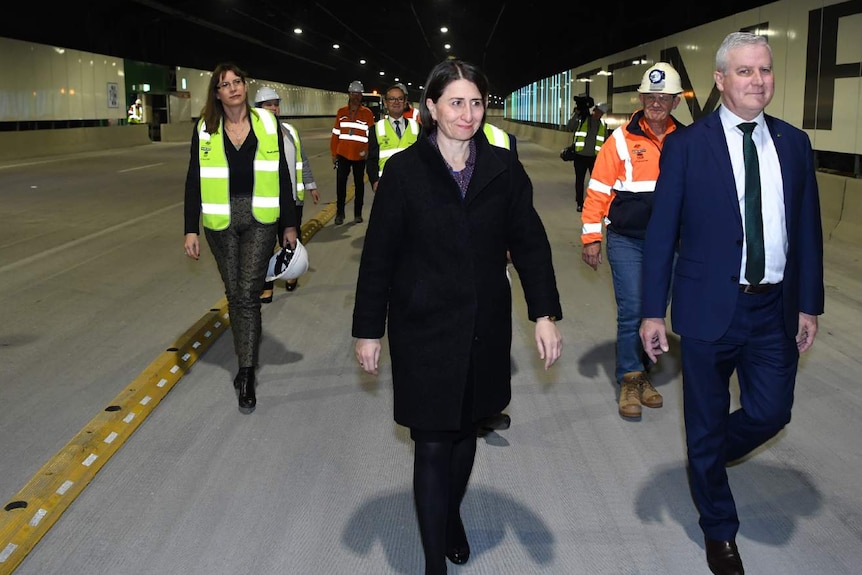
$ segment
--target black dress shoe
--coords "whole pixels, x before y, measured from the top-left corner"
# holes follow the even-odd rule
[[[716,540],[706,539],[705,542],[706,555],[709,568],[714,575],[744,575],[744,570],[741,558],[739,554],[735,540],[722,541]]]
[[[456,547],[447,549],[446,556],[453,564],[461,565],[468,562],[470,555],[470,549],[468,544],[463,547]]]
[[[582,212],[583,210],[583,206],[582,204],[578,204],[577,207],[577,212]]]
[[[253,367],[242,367],[239,371],[234,383],[238,391],[238,403],[240,410],[246,413],[250,413],[256,406],[255,385],[255,373]]]
[[[478,422],[478,427],[493,430],[504,430],[509,428],[511,424],[511,419],[509,415],[504,413],[500,413],[483,419]]]
[[[470,549],[465,530],[460,516],[457,516],[457,522],[452,528],[454,532],[447,534],[447,540],[452,542],[447,545],[445,553],[446,557],[454,564],[460,565],[464,564],[469,560],[470,554]]]
[[[295,290],[298,285],[298,281],[292,281],[294,282],[287,281],[285,287],[286,291],[291,292]]]
[[[335,218],[335,225],[342,225],[344,221],[344,216],[342,215],[337,215]]]

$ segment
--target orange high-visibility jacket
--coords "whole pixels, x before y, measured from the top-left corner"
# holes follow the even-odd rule
[[[375,123],[373,112],[369,108],[360,105],[356,112],[351,113],[349,106],[344,106],[338,110],[332,131],[331,142],[331,157],[341,156],[352,161],[366,159],[368,152],[369,132],[373,127]]]
[[[587,190],[582,215],[582,243],[586,245],[603,239],[603,224],[617,233],[631,237],[644,238],[652,207],[652,197],[659,171],[659,162],[663,143],[651,131],[643,115],[643,111],[639,109],[631,118],[629,124],[616,128],[598,153]],[[669,115],[666,136],[678,128],[684,127],[674,118]]]

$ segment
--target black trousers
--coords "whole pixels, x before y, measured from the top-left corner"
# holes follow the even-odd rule
[[[576,154],[573,162],[575,174],[576,196],[576,201],[578,206],[583,206],[585,195],[585,182],[587,171],[592,172],[596,160],[596,156],[587,156]]]
[[[364,180],[366,160],[358,160],[352,161],[342,156],[337,156],[336,184],[337,215],[344,217],[347,191],[347,182],[351,169],[353,172],[353,177],[355,189],[354,210],[354,217],[361,217],[364,199]]]

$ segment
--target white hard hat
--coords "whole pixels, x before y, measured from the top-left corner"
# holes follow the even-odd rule
[[[642,77],[642,81],[637,91],[640,93],[655,93],[678,94],[683,91],[679,74],[670,64],[663,62],[658,62],[648,68]]]
[[[348,88],[348,92],[356,92],[360,93],[364,92],[364,86],[359,80],[355,80],[350,83]]]
[[[594,107],[600,109],[603,113],[607,113],[608,109],[608,104],[604,102],[597,103]]]
[[[266,278],[267,282],[273,281],[277,279],[296,279],[306,272],[309,266],[308,254],[306,249],[297,238],[295,250],[291,250],[287,247],[283,248],[271,257],[268,266]]]
[[[142,103],[141,99],[137,98],[139,99],[136,99],[135,104],[140,104]]]
[[[273,88],[266,86],[264,86],[257,90],[255,95],[254,102],[257,104],[268,101],[273,100],[279,100],[281,99],[277,92]]]

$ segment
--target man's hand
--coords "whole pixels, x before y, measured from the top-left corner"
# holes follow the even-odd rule
[[[818,317],[815,315],[811,315],[800,312],[799,317],[798,329],[796,337],[796,342],[799,353],[803,353],[809,349],[813,343],[818,330]]]
[[[663,318],[644,318],[641,323],[639,332],[643,348],[646,353],[652,362],[656,363],[658,356],[669,351],[665,322]]]
[[[582,253],[582,260],[595,270],[597,271],[598,265],[602,263],[601,248],[601,242],[597,241],[583,246]]]

